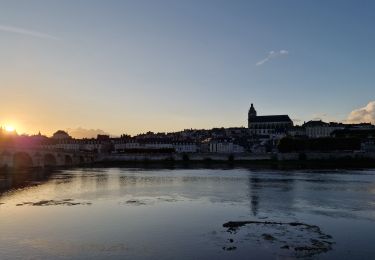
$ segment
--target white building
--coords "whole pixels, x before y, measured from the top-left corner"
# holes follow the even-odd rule
[[[295,137],[302,137],[306,136],[306,129],[304,127],[297,125],[298,126],[294,126],[288,130],[288,135]]]
[[[174,144],[173,142],[173,147],[177,153],[194,153],[198,152],[198,147],[196,143],[192,142],[175,142]]]
[[[167,140],[156,140],[154,139],[150,140],[144,139],[146,140],[138,140],[140,141],[129,139],[123,139],[125,140],[120,139],[114,141],[114,150],[117,152],[123,152],[127,150],[140,150],[144,149],[145,150],[172,149],[178,153],[196,153],[198,150],[198,145],[194,142],[187,142],[185,141],[175,142]]]
[[[242,153],[246,150],[243,147],[237,144],[234,144],[231,140],[225,139],[212,139],[208,141],[209,147],[209,152],[214,153]]]
[[[330,137],[331,133],[336,130],[340,129],[344,129],[344,125],[335,123],[327,123],[320,120],[316,121],[311,121],[307,122],[302,125],[305,129],[306,135],[309,138],[315,138]]]
[[[118,152],[131,149],[140,149],[140,146],[139,142],[133,140],[127,139],[119,139],[114,141],[114,149],[117,153]]]
[[[95,139],[75,139],[71,138],[69,139],[50,139],[46,141],[42,144],[42,147],[46,149],[72,151],[83,151],[98,152],[102,152],[109,149],[108,146],[111,145],[107,142],[100,141]]]
[[[140,147],[146,149],[172,149],[173,147],[172,143],[166,142],[145,142],[140,144]]]

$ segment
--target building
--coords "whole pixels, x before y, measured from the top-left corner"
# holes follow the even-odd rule
[[[123,152],[129,150],[140,149],[141,147],[139,142],[134,140],[130,138],[118,138],[113,140],[114,147],[114,151],[117,152]]]
[[[359,129],[351,128],[347,128],[345,129],[339,129],[332,132],[331,136],[337,138],[356,138],[364,140],[367,139],[374,139],[375,137],[375,129]]]
[[[248,127],[250,134],[255,135],[267,135],[285,133],[287,132],[289,128],[293,127],[293,123],[288,115],[274,115],[262,116],[258,116],[252,103],[248,113]]]
[[[305,127],[297,125],[289,129],[288,134],[289,136],[296,137],[306,137],[306,131]]]
[[[47,149],[57,150],[74,151],[81,151],[101,153],[108,153],[112,149],[112,145],[110,140],[102,140],[91,138],[93,139],[75,139],[70,137],[66,137],[67,133],[61,130],[56,132],[52,138],[45,138],[41,144],[42,148]]]
[[[114,151],[118,153],[135,152],[153,152],[158,151],[162,152],[167,150],[169,151],[173,151],[177,153],[196,153],[198,150],[198,146],[196,142],[192,141],[178,141],[170,140],[166,138],[162,139],[158,138],[151,138],[141,139],[135,140],[131,138],[120,138],[113,140]]]
[[[336,123],[330,122],[332,123],[327,123],[320,120],[317,120],[313,121],[309,121],[305,123],[301,126],[305,128],[306,136],[309,138],[315,138],[330,137],[331,133],[335,131],[335,130],[344,129],[344,125],[342,124]]]
[[[248,129],[245,127],[231,127],[229,128],[225,128],[225,132],[227,137],[243,137],[247,135],[248,133]]]
[[[228,138],[213,138],[208,140],[207,141],[208,147],[208,152],[213,153],[221,153],[225,154],[226,153],[230,154],[235,153],[242,153],[246,150],[241,146],[232,142],[234,141]]]
[[[196,143],[194,142],[173,142],[172,144],[175,150],[175,152],[180,153],[194,153],[198,152],[198,147]]]
[[[375,153],[375,141],[374,139],[372,140],[368,140],[361,143],[361,149],[363,152],[374,153]]]

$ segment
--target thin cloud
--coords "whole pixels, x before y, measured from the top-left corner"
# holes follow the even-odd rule
[[[353,110],[348,116],[346,122],[351,123],[375,123],[375,101],[371,101],[364,107]]]
[[[104,131],[105,130],[97,129],[86,129],[79,127],[77,128],[69,128],[65,130],[72,136],[72,137],[81,139],[82,138],[96,138],[98,134],[99,135],[108,135],[110,134]]]
[[[346,116],[340,113],[329,114],[327,113],[316,113],[309,117],[309,121],[310,120],[318,121],[321,120],[325,122],[339,122],[344,121],[341,119],[345,117]]]
[[[59,40],[59,38],[49,34],[31,30],[23,28],[11,26],[4,25],[0,25],[0,31],[5,32],[18,34],[35,37],[54,40]]]
[[[278,51],[270,51],[267,57],[261,60],[256,63],[256,66],[260,66],[264,64],[272,59],[282,56],[285,56],[289,54],[289,51],[285,50],[282,50]]]
[[[326,113],[315,113],[314,115],[313,113],[312,120],[316,121],[320,120],[324,121],[328,119],[326,118],[329,118],[329,115]]]

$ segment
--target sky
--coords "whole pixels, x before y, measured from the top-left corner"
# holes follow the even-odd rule
[[[314,118],[329,121],[375,121],[375,90],[374,86],[375,68],[375,1],[317,0],[261,0],[257,1],[197,0],[100,0],[43,0],[0,0],[0,126],[12,125],[21,133],[33,134],[39,132],[49,135],[59,129],[69,129],[79,134],[108,133],[112,135],[173,131],[191,128],[246,126],[248,109],[253,102],[259,115],[288,114],[297,125]]]

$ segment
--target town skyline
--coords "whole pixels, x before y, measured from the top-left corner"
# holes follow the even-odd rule
[[[124,131],[118,134],[113,134],[101,129],[86,129],[81,127],[73,128],[61,128],[53,130],[51,133],[42,133],[40,130],[36,133],[19,133],[14,125],[7,124],[3,125],[0,125],[0,129],[7,133],[13,133],[21,135],[32,135],[41,134],[47,136],[53,136],[54,133],[61,130],[68,133],[71,137],[79,139],[90,138],[95,138],[99,135],[107,135],[113,137],[119,137],[125,134],[126,135],[135,136],[144,134],[149,132],[158,133],[173,133],[191,129],[194,130],[208,130],[218,128],[245,128],[249,127],[246,124],[242,125],[233,125],[227,126],[219,125],[211,127],[204,127],[200,128],[192,127],[186,127],[182,129],[164,130],[160,131],[152,129],[148,129],[138,132],[132,133]],[[374,115],[373,111],[375,111],[375,102],[370,102],[367,106],[354,110],[349,114],[346,120],[337,121],[331,120],[324,120],[323,118],[317,117],[305,121],[297,120],[291,118],[291,120],[295,126],[303,125],[305,122],[320,121],[325,121],[329,123],[355,124],[366,123],[375,124],[373,119]],[[252,102],[249,111],[254,106]],[[264,114],[259,114],[257,115],[264,116]]]

